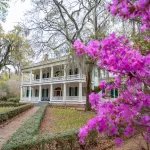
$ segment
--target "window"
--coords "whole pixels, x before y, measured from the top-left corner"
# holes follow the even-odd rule
[[[49,73],[47,73],[47,78],[49,78]]]
[[[26,93],[26,97],[29,97],[29,91],[27,87]]]
[[[72,87],[69,87],[69,96],[72,96]]]
[[[78,74],[78,68],[75,68],[75,74]]]
[[[71,68],[69,71],[69,75],[73,75],[73,70]]]
[[[78,87],[75,87],[75,96],[78,96]]]
[[[43,74],[43,78],[46,78],[46,74]]]
[[[39,75],[36,75],[36,79],[39,79]]]

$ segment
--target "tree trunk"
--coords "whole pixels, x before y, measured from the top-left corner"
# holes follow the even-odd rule
[[[92,71],[92,67],[89,65],[87,74],[86,79],[86,85],[87,83],[86,88],[86,102],[85,111],[90,111],[91,109],[91,105],[89,101],[89,96],[91,93],[91,83]]]

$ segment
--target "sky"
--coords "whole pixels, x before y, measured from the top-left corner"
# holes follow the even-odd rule
[[[24,17],[24,13],[31,8],[30,1],[31,0],[25,0],[25,2],[21,2],[21,0],[11,0],[9,4],[10,6],[10,8],[8,10],[8,15],[7,15],[5,23],[2,24],[4,31],[8,32],[9,31],[13,29],[14,25],[17,25],[17,22],[21,22],[21,19],[22,21]]]

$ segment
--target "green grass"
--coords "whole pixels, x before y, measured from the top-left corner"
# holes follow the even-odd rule
[[[11,110],[15,107],[0,107],[0,113],[7,112],[5,111]]]
[[[50,132],[53,133],[63,132],[74,129],[79,128],[81,128],[90,118],[94,117],[95,113],[93,112],[88,112],[80,111],[69,109],[50,108],[51,110],[51,121],[50,121],[51,123]]]

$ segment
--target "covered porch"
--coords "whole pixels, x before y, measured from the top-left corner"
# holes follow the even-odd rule
[[[85,83],[79,82],[76,82],[72,83],[61,83],[57,84],[43,85],[29,86],[25,86],[21,87],[21,101],[30,102],[48,101],[50,102],[48,103],[65,104],[85,104],[86,98],[86,92]]]

